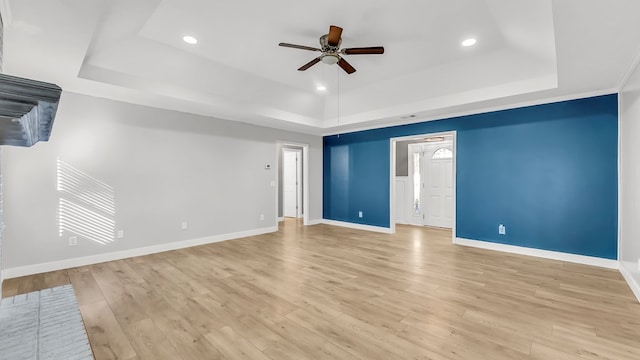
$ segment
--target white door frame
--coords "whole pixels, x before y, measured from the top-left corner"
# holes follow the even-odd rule
[[[283,148],[282,151],[282,163],[283,167],[285,166],[284,159],[284,153],[295,153],[296,155],[295,173],[296,179],[296,205],[295,218],[300,218],[300,215],[304,213],[304,209],[302,208],[303,202],[301,189],[304,187],[301,181],[303,179],[302,172],[302,168],[299,163],[303,162],[302,156],[303,150],[298,148]],[[283,216],[285,216],[285,201],[286,195],[285,196],[284,186],[287,179],[283,179]],[[282,169],[286,171],[286,168]],[[278,170],[278,175],[280,172]]]
[[[276,146],[277,159],[281,158],[282,146],[293,146],[302,148],[302,156],[303,162],[302,167],[303,179],[302,183],[303,209],[303,225],[309,225],[309,187],[308,183],[309,179],[309,145],[304,143],[299,143],[284,141],[276,141],[276,145],[281,145],[280,147]],[[281,162],[277,160],[276,173],[275,209],[276,207],[275,216],[276,225],[278,222],[278,206],[280,194],[279,186],[278,185],[280,180],[279,177],[280,168],[279,163]],[[283,210],[283,216],[284,214],[284,208]]]
[[[456,238],[457,210],[456,212],[457,183],[456,179],[457,157],[457,131],[452,131],[418,134],[400,137],[395,137],[390,139],[390,168],[389,172],[390,180],[390,197],[389,201],[390,211],[390,232],[395,233],[396,229],[395,200],[395,181],[396,159],[396,143],[399,141],[403,141],[435,136],[441,136],[448,135],[453,137],[452,143],[453,159],[452,168],[453,166],[453,205],[452,228],[452,242],[454,242]]]

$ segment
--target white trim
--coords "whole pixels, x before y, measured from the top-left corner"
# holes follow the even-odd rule
[[[618,193],[617,202],[617,259],[620,260],[621,258],[621,247],[622,243],[621,239],[622,229],[622,183],[621,178],[622,174],[621,169],[621,155],[622,151],[621,132],[622,121],[621,114],[621,92],[617,97],[617,111],[618,115],[617,128],[617,195]]]
[[[303,205],[303,198],[302,191],[300,191],[304,189],[304,184],[299,181],[303,176],[303,169],[299,166],[301,162],[304,168],[303,148],[291,148],[282,146],[281,157],[282,172],[284,175],[285,167],[285,153],[295,153],[296,155],[296,214],[295,218],[302,218],[304,217],[303,213],[304,209],[301,205]],[[284,193],[285,181],[283,176],[282,185],[282,199],[283,207],[282,211],[284,217],[285,211],[285,197]],[[280,174],[280,169],[278,169],[278,177]],[[300,185],[302,185],[302,189],[300,189]],[[278,185],[278,192],[280,188]]]
[[[310,206],[309,201],[309,166],[310,168],[309,160],[309,145],[305,143],[298,143],[278,140],[276,144],[282,147],[287,146],[302,147],[303,165],[303,225],[305,226],[310,225],[309,220],[309,210]],[[279,192],[279,183],[280,163],[283,161],[277,160],[276,173],[276,217],[278,216]],[[282,148],[278,152],[278,146],[276,146],[276,150],[278,158],[276,159],[282,159]],[[284,216],[284,209],[282,209],[283,213]]]
[[[640,63],[640,46],[637,50],[635,55],[632,61],[618,85],[618,92],[621,92],[628,82],[636,69]]]
[[[309,225],[310,204],[309,195],[310,190],[309,181],[309,169],[311,164],[309,162],[309,156],[310,150],[308,144],[303,145],[303,225]]]
[[[283,222],[285,218],[283,217],[278,217],[277,221],[279,222]]]
[[[315,219],[313,220],[309,220],[309,221],[307,225],[314,225],[323,224],[323,219]]]
[[[639,302],[640,302],[640,286],[633,276],[632,277],[631,271],[627,269],[624,262],[620,260],[620,262],[619,270],[625,280],[636,297]]]
[[[621,108],[621,96],[628,82],[640,64],[640,47],[632,62],[618,86],[619,90],[618,97],[618,259],[621,259],[621,252],[622,240],[621,236],[622,232],[622,204],[623,194],[621,166],[622,143],[621,138],[622,119],[620,110]],[[619,270],[625,280],[639,302],[640,302],[640,286],[633,276],[632,271],[627,268],[624,261],[621,260],[619,264]]]
[[[451,229],[452,235],[452,243],[455,242],[456,237],[457,219],[457,130],[452,131],[453,135],[452,145],[453,153],[453,194],[452,199],[453,203],[452,212],[453,210],[452,217],[452,221],[453,221]]]
[[[381,227],[361,224],[346,222],[331,220],[327,219],[323,219],[322,222],[324,224],[335,226],[355,229],[376,232],[389,234],[393,234],[390,228]]]
[[[11,7],[9,1],[10,0],[0,0],[0,11],[3,23],[5,29],[12,24],[12,14]]]
[[[404,120],[395,120],[391,119],[374,125],[365,125],[357,127],[348,128],[348,124],[343,126],[342,130],[333,129],[330,131],[323,131],[320,136],[328,136],[340,134],[344,134],[375,129],[381,129],[404,125],[414,124],[431,121],[455,118],[463,116],[483,114],[499,111],[539,105],[550,104],[566,101],[575,100],[618,93],[618,88],[611,88],[601,90],[585,92],[581,93],[556,96],[540,99],[529,100],[520,102],[483,107],[477,109],[427,116],[418,116],[410,121]],[[319,128],[319,130],[325,130],[325,128]],[[437,111],[442,109],[433,109]]]
[[[537,249],[497,243],[459,238],[455,238],[454,244],[497,251],[536,257],[563,261],[612,269],[619,269],[619,263],[617,260],[613,260],[595,257],[559,252]]]
[[[241,238],[275,232],[279,230],[276,225],[275,227],[270,227],[218,235],[157,245],[152,246],[88,256],[38,264],[9,268],[2,271],[3,278],[7,279],[59,270],[111,261],[140,256],[175,250]]]
[[[389,181],[389,210],[390,208],[389,216],[389,230],[392,235],[396,232],[396,214],[395,207],[396,209],[395,192],[396,164],[396,145],[397,141],[393,138],[389,138],[390,154],[390,158]],[[407,218],[406,221],[410,221]]]
[[[429,136],[452,136],[452,145],[453,157],[452,161],[453,173],[453,200],[452,228],[452,242],[455,243],[456,237],[456,227],[457,221],[456,217],[457,211],[457,202],[456,198],[457,194],[457,182],[456,178],[457,158],[457,130],[450,130],[441,132],[417,134],[390,138],[390,194],[389,198],[390,216],[390,232],[391,234],[395,233],[396,216],[395,215],[395,188],[396,150],[396,143],[399,141],[404,141],[423,138]],[[410,223],[409,219],[406,220]]]

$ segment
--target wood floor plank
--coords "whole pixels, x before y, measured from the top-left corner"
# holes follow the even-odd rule
[[[127,335],[135,350],[139,359],[143,360],[178,360],[182,359],[186,360],[189,358],[183,358],[182,356],[168,339],[164,335],[151,319],[145,319],[123,327]]]
[[[336,318],[329,321],[314,316],[301,309],[288,314],[286,317],[297,324],[315,333],[317,337],[326,339],[346,350],[355,356],[358,356],[365,359],[392,359],[398,356],[381,345],[381,339],[372,340],[368,338],[360,336],[359,331],[354,331],[348,327],[340,326],[336,326]]]
[[[96,359],[134,359],[136,354],[120,325],[115,318],[106,301],[99,301],[80,306],[81,311],[89,339]]]
[[[69,276],[66,270],[61,270],[59,271],[55,271],[43,274],[44,278],[45,286],[48,288],[56,287],[66,285],[71,283]]]
[[[244,359],[269,360],[269,358],[242,336],[237,334],[231,327],[227,326],[212,332],[205,335],[208,340],[212,343],[229,359]]]
[[[32,276],[27,277],[19,283],[18,289],[18,293],[27,293],[39,290],[37,289],[47,288],[45,280],[45,274],[37,274]]]
[[[2,286],[2,296],[5,297],[11,297],[20,294],[19,290],[20,282],[23,281],[23,278],[14,278],[10,279],[7,279],[3,281]]]
[[[530,359],[605,359],[628,360],[640,358],[640,306],[618,271],[556,261],[452,245],[450,230],[398,225],[393,235],[320,225],[305,227],[296,219],[286,219],[275,233],[8,280],[3,283],[3,296],[9,296],[72,282],[96,359],[257,359],[261,360],[300,359],[388,360],[392,359],[473,360]]]
[[[202,335],[198,329],[194,328],[190,322],[179,313],[167,307],[163,309],[159,312],[155,312],[152,319],[157,327],[159,328],[180,354],[186,359],[226,359],[223,355]]]
[[[104,300],[104,296],[101,290],[90,271],[84,271],[82,272],[77,272],[69,273],[69,277],[73,286],[79,305],[83,305]]]

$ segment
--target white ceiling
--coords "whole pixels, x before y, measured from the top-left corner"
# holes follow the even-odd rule
[[[8,74],[56,83],[66,91],[315,134],[323,134],[393,124],[407,123],[546,101],[616,92],[640,47],[640,0],[389,0],[326,0],[318,2],[283,0],[0,0],[0,7],[5,22],[4,69]],[[358,71],[349,76],[336,65],[317,64],[305,72],[295,70],[315,57],[318,53],[278,46],[279,41],[318,47],[318,37],[328,32],[329,25],[343,26],[342,47],[385,46],[385,55],[353,55],[345,57]],[[464,49],[459,42],[471,35],[479,40],[476,46]],[[188,45],[181,40],[186,33],[198,37],[198,45]],[[318,83],[326,83],[328,90],[324,94],[315,90]]]

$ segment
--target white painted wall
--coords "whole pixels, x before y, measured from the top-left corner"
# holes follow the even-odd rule
[[[640,216],[640,140],[640,91],[640,67],[637,67],[619,94],[620,137],[620,228],[619,257],[621,264],[621,270],[640,301],[640,224],[638,220]]]
[[[277,161],[276,140],[309,144],[310,220],[322,219],[322,138],[240,123],[135,105],[65,92],[62,97],[50,141],[30,148],[4,148],[2,165],[4,178],[6,227],[3,242],[2,264],[5,270],[121,251],[127,251],[193,239],[276,227],[276,187],[270,184],[276,180],[275,165]],[[115,231],[124,229],[125,237],[103,245],[78,236],[78,246],[68,247],[68,233],[58,235],[58,206],[61,193],[57,191],[56,162],[58,158],[90,176],[112,187],[115,195]],[[181,221],[188,221],[188,230],[181,231]],[[271,164],[272,170],[265,170],[265,164]],[[265,214],[265,220],[260,221],[260,214]]]

